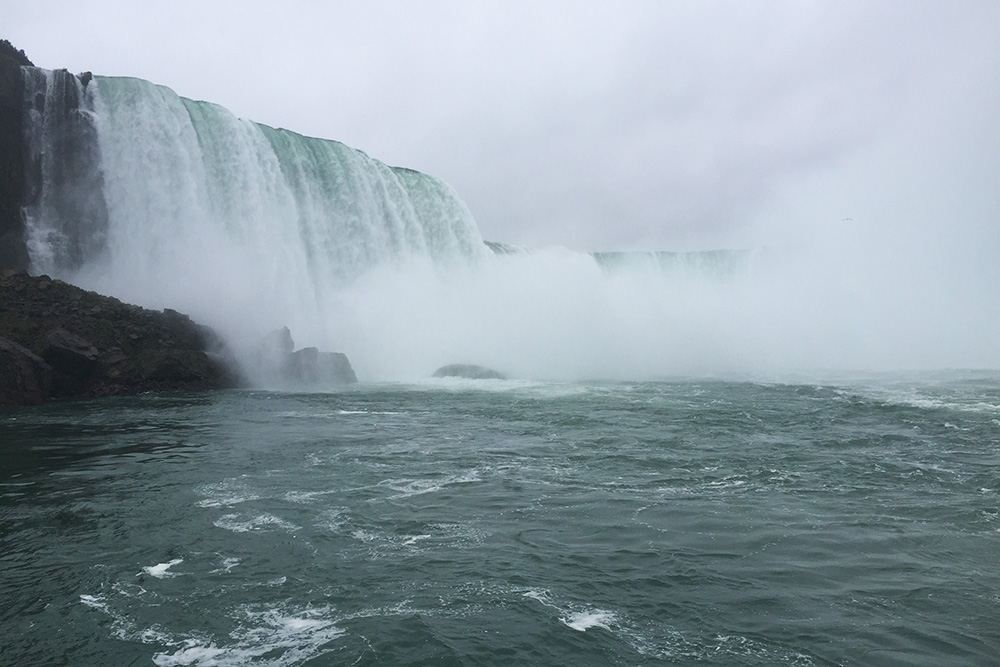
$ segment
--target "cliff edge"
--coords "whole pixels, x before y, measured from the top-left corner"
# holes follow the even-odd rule
[[[6,40],[0,40],[0,269],[26,269],[29,261],[24,238],[24,224],[21,211],[25,188],[25,155],[23,125],[24,93],[21,66],[32,66],[32,62],[20,51]]]

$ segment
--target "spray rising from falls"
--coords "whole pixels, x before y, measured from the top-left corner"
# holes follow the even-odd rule
[[[180,98],[169,89],[136,79],[99,77],[85,83],[68,72],[25,68],[32,183],[27,209],[28,246],[34,270],[68,278],[94,289],[150,306],[179,305],[229,331],[242,327],[249,339],[268,328],[289,324],[301,341],[331,339],[338,290],[375,266],[424,261],[441,266],[477,261],[488,252],[465,205],[443,181],[408,169],[392,168],[340,143],[315,139],[241,120],[217,105]]]
[[[267,332],[288,325],[299,345],[346,352],[362,379],[421,379],[445,363],[478,363],[521,378],[641,377],[713,373],[752,373],[776,369],[934,367],[963,364],[983,351],[965,345],[941,346],[942,337],[960,340],[964,322],[922,331],[921,301],[890,266],[871,272],[844,271],[844,255],[732,251],[692,253],[582,253],[559,249],[528,251],[483,242],[468,209],[445,182],[411,170],[391,167],[337,142],[310,138],[238,119],[218,105],[182,99],[166,88],[136,79],[97,77],[86,82],[65,72],[25,68],[30,177],[26,217],[31,268],[144,306],[177,308],[216,328],[248,356]],[[931,355],[927,352],[972,349],[972,355]]]

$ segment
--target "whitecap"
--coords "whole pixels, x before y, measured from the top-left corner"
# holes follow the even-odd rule
[[[381,483],[400,493],[390,498],[396,499],[436,492],[448,485],[473,483],[481,481],[480,472],[476,469],[472,469],[461,474],[449,476],[441,480],[423,480],[401,479],[387,480]]]
[[[103,597],[84,594],[80,594],[80,601],[84,604],[90,607],[108,613],[109,609],[107,604]]]
[[[571,613],[560,620],[565,624],[572,629],[583,632],[593,627],[598,627],[609,630],[611,625],[616,621],[615,613],[603,610],[596,609],[580,612]]]
[[[210,572],[211,574],[228,573],[242,561],[238,558],[232,557],[228,557],[223,559],[222,563],[220,568],[215,569]]]
[[[300,664],[329,652],[328,643],[346,634],[330,617],[332,610],[328,608],[308,608],[294,613],[281,606],[266,607],[244,606],[237,612],[242,621],[240,627],[229,634],[230,643],[223,643],[214,638],[192,634],[180,641],[173,640],[174,650],[155,653],[152,661],[161,667],[190,666],[196,667],[211,666],[225,667],[250,664],[274,667],[289,667]]]
[[[523,596],[551,606],[549,599],[549,595],[547,591],[543,590],[530,589],[522,593]]]
[[[197,492],[207,496],[196,503],[197,506],[205,508],[224,506],[231,506],[259,499],[259,494],[244,482],[237,479],[228,479],[217,483],[204,485],[198,488]]]
[[[172,654],[158,653],[153,656],[153,663],[162,667],[184,666],[195,665],[218,665],[225,664],[215,659],[225,654],[225,650],[212,645],[204,646],[200,645],[194,640],[188,640],[185,646],[179,649]]]
[[[142,567],[143,572],[157,578],[162,579],[172,577],[180,576],[178,573],[170,572],[170,568],[183,562],[183,559],[178,558],[165,563],[161,563],[151,566]]]

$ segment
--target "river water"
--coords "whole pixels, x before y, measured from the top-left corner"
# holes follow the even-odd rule
[[[243,391],[145,396],[0,409],[0,665],[993,665],[1000,651],[1000,380],[996,373],[951,373],[772,383],[704,380],[598,383],[437,380],[414,384],[368,384],[330,393]]]

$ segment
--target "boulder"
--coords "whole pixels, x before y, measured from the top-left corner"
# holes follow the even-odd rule
[[[0,405],[31,405],[40,404],[48,398],[53,380],[53,369],[41,358],[22,346],[5,338],[0,338]]]
[[[91,373],[96,367],[99,351],[88,341],[60,327],[49,330],[45,340],[46,345],[40,356],[56,371],[76,379],[82,379]]]
[[[259,380],[266,384],[275,384],[292,388],[297,386],[304,387],[325,386],[358,382],[355,373],[347,357],[342,353],[321,351],[315,347],[308,347],[294,351],[294,342],[287,326],[268,333],[256,347],[253,365]]]
[[[174,348],[150,348],[140,352],[137,356],[137,363],[141,377],[145,380],[175,384],[196,383],[204,381],[212,375],[204,352],[197,350]]]
[[[267,334],[262,340],[260,346],[261,352],[269,356],[275,355],[279,355],[283,357],[291,354],[294,350],[294,342],[288,327],[283,327]]]
[[[355,373],[345,354],[332,352],[322,352],[314,347],[307,347],[294,352],[288,358],[286,379],[292,382],[308,385],[320,385],[343,384],[358,382]]]
[[[99,361],[99,372],[101,376],[110,380],[116,380],[133,376],[137,372],[134,365],[127,354],[120,347],[113,347],[100,356]]]
[[[505,375],[495,370],[482,366],[470,364],[450,364],[437,369],[432,376],[440,378],[445,377],[456,377],[470,379],[506,379]]]

